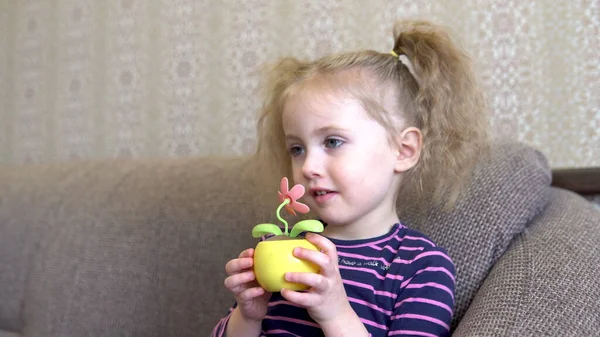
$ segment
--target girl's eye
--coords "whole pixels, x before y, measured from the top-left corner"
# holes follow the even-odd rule
[[[343,143],[343,141],[338,139],[333,138],[329,138],[325,140],[325,146],[328,148],[336,148],[342,145]]]
[[[304,149],[300,146],[292,146],[289,151],[291,156],[294,157],[296,157],[301,155],[304,153]]]

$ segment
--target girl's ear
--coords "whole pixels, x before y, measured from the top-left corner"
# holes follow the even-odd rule
[[[408,127],[402,131],[399,135],[395,137],[396,153],[396,159],[395,172],[400,173],[406,172],[417,164],[419,159],[422,147],[422,133],[417,127]]]

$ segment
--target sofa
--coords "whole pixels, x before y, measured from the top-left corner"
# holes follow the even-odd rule
[[[261,177],[260,164],[247,157],[208,157],[136,159],[105,159],[51,164],[7,165],[0,167],[0,337],[169,336],[208,336],[219,318],[225,315],[234,300],[223,285],[225,263],[244,249],[257,245],[250,231],[255,224],[275,221],[279,177]],[[457,281],[455,315],[452,325],[453,336],[600,336],[600,212],[582,197],[567,190],[551,187],[551,172],[543,154],[523,143],[494,141],[489,157],[480,162],[468,189],[462,194],[453,210],[433,208],[400,214],[404,223],[426,234],[448,250],[457,267]]]

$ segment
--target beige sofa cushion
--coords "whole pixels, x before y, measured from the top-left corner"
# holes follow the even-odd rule
[[[534,219],[521,234],[513,240],[509,249],[494,266],[467,311],[455,333],[455,337],[481,336],[484,331],[490,336],[598,336],[600,332],[600,312],[598,308],[600,291],[600,212],[580,196],[568,191],[552,188],[550,202],[542,214]]]
[[[256,242],[249,233],[256,223],[274,220],[279,176],[261,182],[253,179],[257,169],[238,158],[190,158],[185,159],[119,161],[115,160],[59,165],[0,168],[0,307],[0,333],[17,333],[27,337],[39,336],[52,337],[103,336],[114,334],[133,336],[206,336],[232,303],[232,297],[223,286],[225,262]],[[404,218],[407,224],[429,235],[449,251],[457,266],[457,320],[461,317],[489,271],[513,238],[546,204],[549,172],[542,156],[534,150],[518,144],[501,144],[496,146],[490,163],[481,167],[470,191],[454,212],[446,214],[434,209],[425,215],[409,214]]]
[[[490,270],[502,255],[516,235],[522,232],[528,223],[543,210],[548,201],[549,186],[551,181],[551,173],[544,156],[533,148],[518,143],[500,142],[493,145],[489,160],[482,163],[478,168],[467,192],[460,200],[453,211],[448,212],[435,208],[421,214],[409,211],[401,218],[407,225],[428,235],[439,245],[447,249],[457,268],[457,280],[455,314],[453,322],[453,328],[462,317]]]

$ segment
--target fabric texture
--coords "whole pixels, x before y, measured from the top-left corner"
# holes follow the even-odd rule
[[[23,335],[19,334],[10,332],[6,332],[0,331],[0,337],[20,337]]]
[[[526,229],[515,239],[510,248],[494,267],[469,308],[456,331],[455,336],[600,336],[600,311],[598,307],[600,296],[600,231],[600,213],[593,205],[583,202],[581,197],[565,190],[553,189],[548,207],[528,225]]]
[[[348,240],[330,239],[337,247],[338,263],[339,269],[350,304],[372,337],[384,337],[389,335],[416,336],[448,336],[454,301],[455,277],[455,266],[443,248],[439,247],[423,234],[396,223],[389,233],[375,238],[359,240]],[[279,293],[273,293],[270,299],[266,316],[262,322],[261,336],[300,336],[323,337],[324,335],[318,324],[313,320],[306,309],[290,303]],[[231,314],[221,320],[213,332],[212,337],[221,337],[225,335],[226,327]]]
[[[467,191],[459,200],[455,208],[449,212],[442,209],[429,209],[424,212],[414,213],[411,208],[400,218],[410,227],[419,230],[432,238],[438,245],[447,249],[457,267],[456,304],[453,328],[458,324],[491,268],[505,251],[515,236],[523,231],[528,223],[541,211],[548,201],[548,193],[551,180],[551,173],[544,156],[539,152],[529,147],[516,143],[502,142],[493,147],[488,159],[478,167]]]
[[[259,206],[260,194],[253,192],[253,183],[247,177],[254,172],[239,159],[233,160],[203,158],[192,160],[94,162],[36,167],[0,168],[0,326],[0,331],[18,332],[31,337],[132,336],[207,336],[221,313],[231,301],[231,296],[223,290],[224,264],[241,250],[255,244],[250,234],[251,227],[266,216],[260,211],[268,208]]]
[[[196,158],[156,160],[106,160],[53,165],[0,167],[0,334],[28,337],[133,336],[209,336],[213,327],[234,300],[223,285],[225,263],[244,249],[257,244],[250,234],[253,225],[274,220],[280,177],[263,177],[254,164],[241,157],[227,158]],[[516,144],[497,144],[488,163],[481,166],[470,190],[452,213],[431,210],[425,214],[405,214],[406,225],[423,233],[447,250],[456,265],[457,279],[457,315],[454,324],[458,336],[516,335],[521,336],[570,336],[572,331],[593,336],[598,324],[598,251],[600,215],[583,198],[548,188],[548,170],[540,154],[528,147]],[[528,277],[529,286],[523,291],[523,277]],[[530,264],[521,263],[521,256],[529,256]]]

